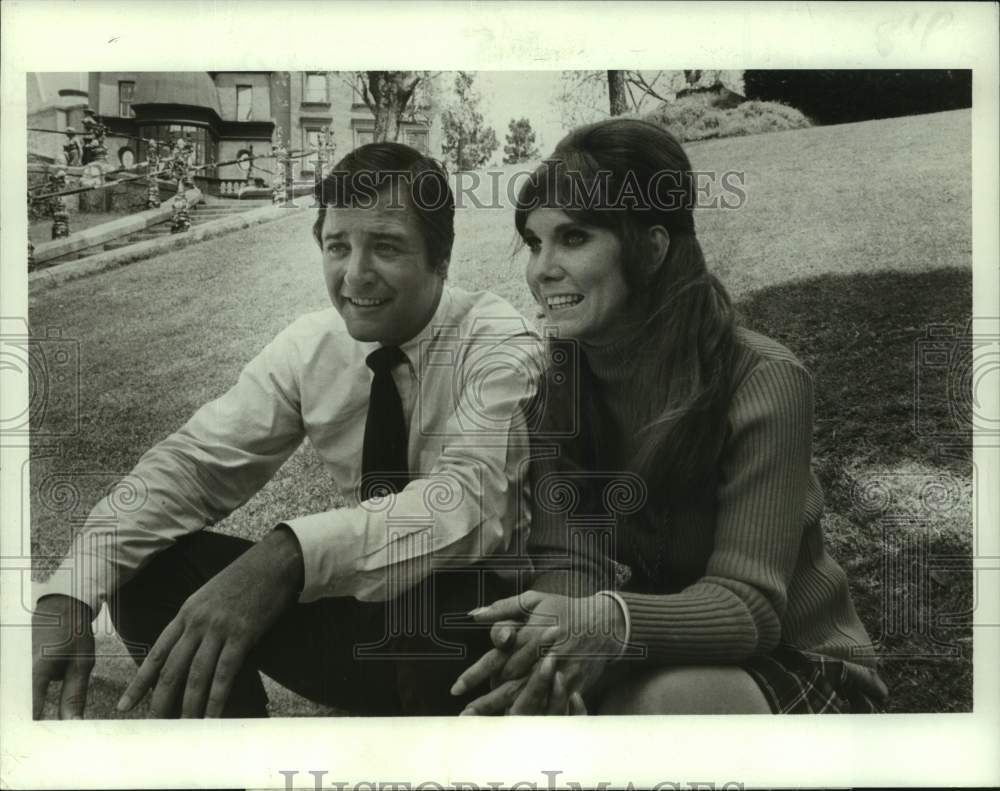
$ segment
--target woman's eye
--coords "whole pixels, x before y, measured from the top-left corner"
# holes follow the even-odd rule
[[[564,236],[564,243],[569,246],[578,246],[584,243],[587,239],[587,235],[583,231],[577,230],[568,230]]]
[[[394,254],[398,252],[398,248],[392,244],[383,242],[375,245],[376,252],[383,254]]]
[[[326,253],[332,255],[341,255],[347,252],[348,249],[346,244],[342,243],[329,243],[326,248]]]
[[[531,253],[538,253],[541,248],[541,242],[536,239],[526,240],[526,245]]]

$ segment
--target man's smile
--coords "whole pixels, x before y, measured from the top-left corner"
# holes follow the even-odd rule
[[[390,298],[368,298],[345,296],[344,299],[353,306],[361,308],[372,308],[379,307],[390,301]]]

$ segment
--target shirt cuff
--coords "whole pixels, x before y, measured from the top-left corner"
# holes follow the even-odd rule
[[[299,603],[307,603],[330,596],[334,581],[341,580],[353,572],[358,546],[363,546],[365,542],[351,535],[351,521],[345,518],[336,510],[305,516],[282,522],[295,536],[301,548],[303,563],[303,588],[299,598]]]
[[[595,594],[609,597],[616,601],[622,612],[625,622],[626,627],[625,638],[620,650],[618,658],[625,654],[631,638],[631,618],[628,606],[624,599],[616,591],[606,590],[601,590]]]
[[[79,600],[89,606],[95,618],[100,611],[104,597],[97,587],[92,579],[86,577],[75,579],[74,569],[60,565],[50,576],[46,581],[32,583],[33,609],[37,609],[38,601],[45,596],[52,595],[63,595]]]

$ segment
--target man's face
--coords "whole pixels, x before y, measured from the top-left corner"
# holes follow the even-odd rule
[[[352,337],[360,341],[375,341],[385,345],[399,345],[418,334],[430,320],[436,309],[443,289],[443,278],[431,269],[422,232],[406,198],[393,204],[388,189],[379,193],[377,204],[370,208],[327,208],[321,234],[325,282],[333,304],[341,315]]]

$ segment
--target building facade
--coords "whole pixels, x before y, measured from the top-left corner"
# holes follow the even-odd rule
[[[145,137],[167,143],[178,136],[187,137],[194,146],[196,162],[209,165],[203,174],[216,179],[247,179],[250,155],[268,155],[276,131],[288,149],[308,149],[316,147],[326,127],[333,131],[337,158],[374,139],[374,117],[362,98],[355,72],[217,72],[91,72],[85,75],[87,91],[74,86],[62,101],[68,110],[53,101],[31,108],[32,84],[29,74],[29,125],[62,130],[68,125],[76,127],[87,103],[110,131],[106,139],[110,163],[124,168],[146,159]],[[401,123],[400,141],[430,153],[440,148],[439,124],[434,123],[427,100],[420,100],[412,119]],[[64,140],[57,136],[31,132],[28,151],[47,159],[56,158]],[[294,160],[293,177],[299,181],[315,177],[315,156]],[[253,174],[268,179],[274,164],[265,160]],[[43,93],[40,79],[35,87],[35,94]]]

